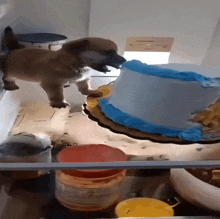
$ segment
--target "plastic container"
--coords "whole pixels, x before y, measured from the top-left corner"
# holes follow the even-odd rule
[[[125,181],[126,170],[111,170],[101,169],[99,170],[95,169],[93,170],[72,170],[56,171],[56,197],[61,204],[66,207],[73,210],[86,211],[95,211],[104,209],[109,207],[117,202],[120,196],[120,193],[123,188],[123,184]],[[103,162],[126,161],[127,157],[125,153],[121,150],[104,145],[81,145],[67,148],[61,151],[58,156],[58,162]]]
[[[156,199],[148,198],[133,198],[120,202],[116,207],[115,212],[118,218],[119,217],[170,217],[174,216],[174,212],[173,207],[166,203]]]
[[[67,37],[62,35],[49,33],[31,33],[27,34],[16,34],[16,38],[18,39],[19,43],[23,45],[27,48],[39,48],[52,50],[54,51],[59,50],[66,41],[67,39]]]
[[[28,163],[35,162],[33,163],[44,162],[51,162],[52,157],[51,156],[52,145],[50,145],[50,140],[45,136],[43,134],[39,136],[35,136],[31,134],[25,133],[20,133],[16,135],[9,136],[6,141],[5,140],[1,146],[0,144],[0,163]],[[36,178],[48,173],[50,171],[46,169],[45,170],[27,171],[3,171],[2,173],[6,176],[10,177],[13,179],[17,179]]]

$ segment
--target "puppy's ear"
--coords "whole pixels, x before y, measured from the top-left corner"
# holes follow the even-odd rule
[[[85,39],[86,40],[75,42],[70,42],[66,44],[63,45],[63,49],[68,52],[72,53],[73,51],[73,53],[77,52],[76,53],[87,50],[87,49],[89,45],[89,41]]]
[[[11,27],[9,26],[7,26],[4,31],[4,41],[9,51],[10,51],[18,49],[24,48],[24,46],[20,44],[19,44],[18,40],[17,40],[15,35]]]

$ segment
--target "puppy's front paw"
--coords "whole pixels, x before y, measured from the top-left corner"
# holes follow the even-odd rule
[[[103,96],[103,94],[97,90],[90,90],[88,96],[95,97],[99,97]]]
[[[64,102],[51,102],[50,105],[51,107],[56,108],[64,108],[70,105],[69,103],[62,101]]]

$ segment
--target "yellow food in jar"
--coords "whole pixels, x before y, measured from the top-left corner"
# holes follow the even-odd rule
[[[133,199],[129,199],[122,202],[117,205],[115,210],[117,217],[172,217],[174,214],[173,208],[169,205],[166,203],[156,199],[148,198],[131,198]]]

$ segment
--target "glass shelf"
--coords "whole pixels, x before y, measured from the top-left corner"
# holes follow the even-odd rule
[[[115,162],[108,162],[104,163],[100,162],[86,163],[60,163],[56,162],[46,163],[0,163],[0,170],[14,171],[19,170],[40,170],[47,169],[54,170],[77,169],[154,169],[187,168],[200,168],[204,167],[213,168],[219,168],[220,166],[220,160],[209,160],[205,161],[137,161]]]

